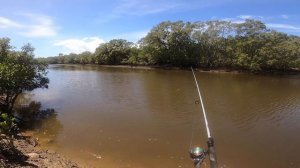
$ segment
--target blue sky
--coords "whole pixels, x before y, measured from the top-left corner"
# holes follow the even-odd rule
[[[114,1],[108,0],[0,0],[0,37],[7,37],[11,38],[11,44],[19,48],[26,43],[30,43],[36,48],[35,52],[36,56],[51,56],[60,53],[68,53],[73,52],[78,53],[88,50],[93,52],[98,45],[115,38],[122,38],[130,41],[135,42],[146,34],[152,27],[161,22],[169,20],[174,21],[180,20],[187,21],[204,21],[217,19],[224,20],[229,20],[235,22],[240,22],[247,18],[251,18],[260,20],[267,24],[269,28],[300,36],[300,0],[118,0]]]

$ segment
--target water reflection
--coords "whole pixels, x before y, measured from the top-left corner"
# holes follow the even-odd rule
[[[209,88],[212,91],[223,95],[217,101],[222,101],[224,106],[221,108],[230,110],[228,113],[231,118],[236,125],[238,127],[245,130],[255,127],[259,121],[266,120],[271,120],[270,122],[275,125],[279,124],[282,120],[295,112],[295,110],[299,110],[299,100],[296,99],[300,93],[297,86],[292,84],[294,81],[275,79],[270,78],[266,77],[255,77],[255,79],[250,77],[243,76],[230,80],[226,83],[227,89],[220,89],[215,85],[220,85],[221,81],[217,82],[214,86],[219,90]],[[219,109],[218,111],[224,113],[224,110]],[[284,112],[284,117],[279,115]],[[220,96],[214,96],[217,98]]]
[[[285,167],[290,162],[281,160],[286,157],[286,160],[292,160],[293,164],[298,161],[294,156],[289,154],[288,151],[292,152],[297,155],[300,153],[295,150],[294,144],[299,144],[300,137],[296,135],[297,129],[300,129],[299,120],[300,100],[295,97],[299,97],[300,93],[298,88],[300,83],[299,79],[281,78],[277,78],[265,76],[237,75],[223,74],[221,76],[206,74],[198,74],[201,79],[202,76],[203,89],[202,89],[207,101],[206,105],[210,113],[208,114],[217,142],[217,148],[220,152],[218,153],[224,157],[220,158],[221,162],[237,167],[247,162],[259,162],[258,167]],[[239,158],[239,161],[230,161],[231,158]],[[269,160],[268,164],[262,160]],[[277,146],[285,146],[283,149]],[[242,151],[243,157],[239,156]],[[280,154],[274,155],[271,153],[278,153]],[[230,153],[226,152],[230,149]]]
[[[19,127],[23,130],[22,131],[28,132],[34,131],[35,135],[37,135],[36,138],[38,138],[41,143],[54,143],[56,139],[58,134],[61,132],[63,127],[61,123],[58,119],[58,112],[51,108],[42,108],[42,104],[39,102],[32,100],[32,99],[34,95],[29,93],[25,93],[19,97],[16,103],[16,107],[15,108],[17,119],[21,120]]]
[[[152,69],[146,69],[148,68],[142,69],[126,67],[117,67],[119,66],[113,67],[114,68],[108,66],[90,65],[79,65],[61,64],[53,64],[55,65],[50,65],[51,70],[64,71],[90,71],[90,72],[94,71],[109,72],[109,73],[114,72],[123,73],[132,72],[141,71],[139,72],[148,71]]]
[[[191,71],[163,70],[146,70],[123,68],[113,68],[84,65],[56,65],[50,68],[49,78],[51,82],[48,90],[34,90],[34,98],[41,101],[45,107],[55,107],[59,112],[58,120],[63,124],[63,128],[58,133],[53,147],[65,154],[91,167],[192,167],[193,163],[189,160],[188,151],[191,140],[192,126],[195,121],[195,136],[193,140],[194,145],[206,146],[206,134],[199,104],[194,103],[198,98]],[[297,132],[300,128],[300,88],[300,80],[296,77],[292,78],[238,74],[224,74],[197,72],[197,76],[207,111],[212,134],[215,138],[218,157],[221,167],[269,167],[280,168],[292,164],[296,167],[300,165],[298,158],[300,154],[295,146],[299,145],[300,137]]]

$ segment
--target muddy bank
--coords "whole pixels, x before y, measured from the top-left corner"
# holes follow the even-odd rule
[[[50,150],[42,150],[39,146],[36,140],[28,136],[20,135],[13,139],[13,147],[10,147],[9,142],[1,138],[0,141],[0,167],[15,168],[19,168],[23,167],[28,168],[37,167],[46,168],[75,168],[82,167],[77,164],[62,156],[54,151]]]

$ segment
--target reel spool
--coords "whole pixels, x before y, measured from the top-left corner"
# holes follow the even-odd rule
[[[196,167],[200,167],[201,162],[202,163],[206,156],[207,152],[205,152],[205,150],[203,148],[199,147],[195,147],[193,148],[189,151],[190,155],[190,158],[193,160],[195,168]]]

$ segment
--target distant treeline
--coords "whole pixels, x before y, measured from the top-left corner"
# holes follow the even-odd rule
[[[264,71],[275,71],[300,70],[300,37],[268,29],[265,24],[260,21],[252,20],[246,20],[242,23],[234,23],[227,21],[220,21],[197,22],[192,23],[179,21],[175,22],[163,22],[153,27],[146,36],[136,43],[129,42],[122,39],[115,39],[103,44],[100,44],[94,53],[88,52],[77,54],[72,53],[67,55],[60,54],[55,57],[41,58],[51,64],[88,64],[125,65],[151,65],[166,66],[187,67],[191,66],[209,69],[231,69],[251,71],[255,72]]]

